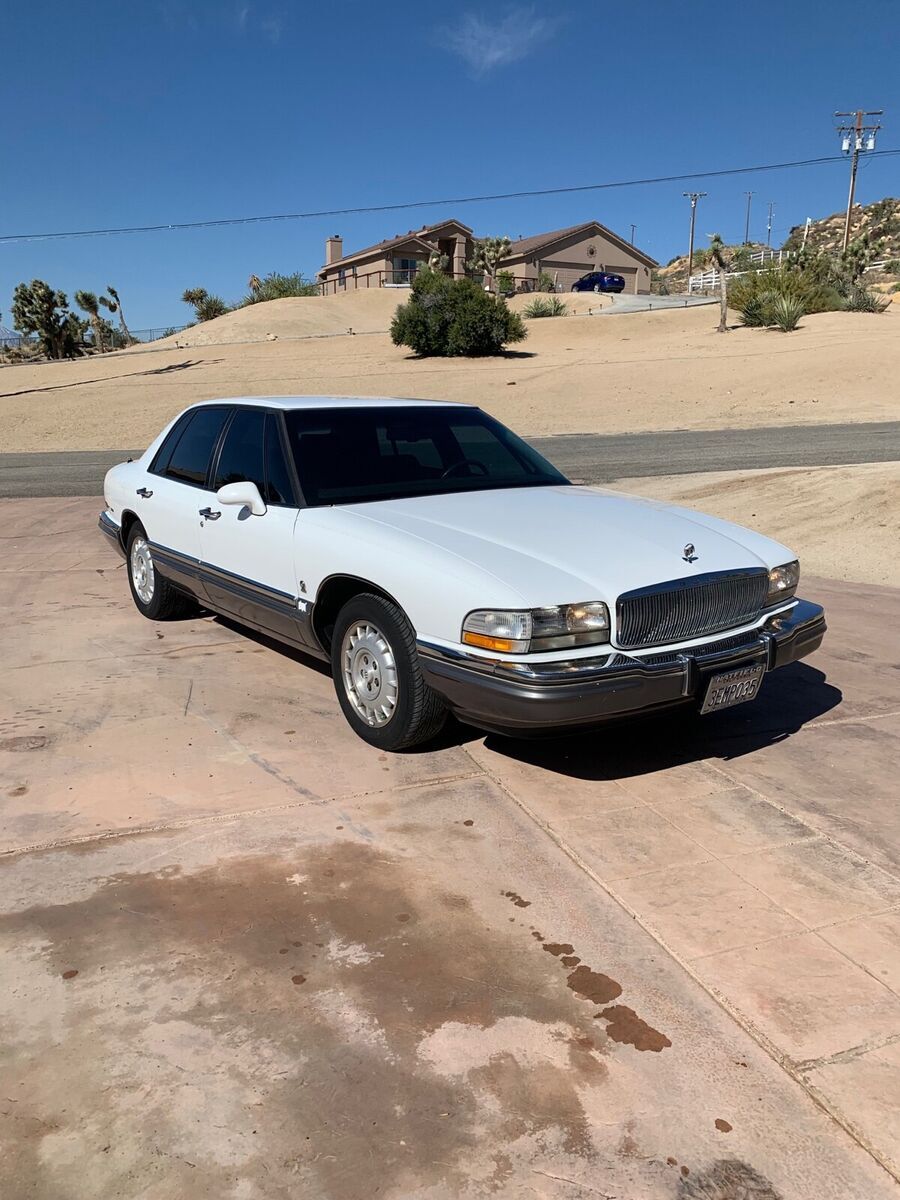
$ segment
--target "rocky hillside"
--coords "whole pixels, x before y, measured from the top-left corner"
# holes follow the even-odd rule
[[[900,260],[900,199],[888,198],[866,205],[854,206],[851,224],[851,239],[867,234],[873,243],[884,241],[883,258],[888,261]],[[807,247],[839,253],[842,244],[845,212],[837,212],[827,217],[812,221],[807,236]],[[687,286],[687,255],[675,257],[656,272],[655,291],[663,287],[671,294],[683,292]],[[804,223],[792,228],[781,249],[798,250],[803,242]],[[695,250],[693,271],[706,269],[709,250],[701,246]],[[750,250],[765,249],[762,243],[751,243]],[[741,246],[728,247],[732,258]],[[872,274],[872,282],[882,277]]]
[[[851,240],[866,234],[873,243],[883,240],[885,244],[884,255],[886,259],[900,259],[900,199],[889,197],[868,205],[855,205],[851,219]],[[844,211],[811,222],[806,244],[808,248],[839,252],[842,244],[845,216]],[[784,244],[784,249],[799,249],[803,240],[804,224],[793,227]]]

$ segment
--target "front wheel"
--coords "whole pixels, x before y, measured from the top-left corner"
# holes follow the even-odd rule
[[[602,289],[600,285],[594,285],[593,291],[596,293],[600,293]]]
[[[337,615],[332,642],[332,673],[337,697],[348,723],[363,740],[382,749],[396,751],[426,742],[437,734],[446,720],[446,710],[441,700],[426,684],[419,663],[414,631],[402,609],[383,597],[363,592],[347,602]]]

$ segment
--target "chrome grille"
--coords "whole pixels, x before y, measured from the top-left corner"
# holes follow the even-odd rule
[[[618,599],[616,642],[623,650],[689,640],[745,624],[761,614],[768,592],[768,573],[762,568],[729,572],[716,572],[668,582],[622,594]]]

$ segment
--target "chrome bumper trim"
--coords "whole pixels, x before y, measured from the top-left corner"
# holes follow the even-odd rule
[[[462,650],[420,641],[417,648],[428,683],[460,715],[485,728],[507,731],[590,724],[630,713],[697,701],[711,675],[758,661],[769,671],[812,653],[820,644],[827,628],[822,607],[802,600],[789,609],[768,619],[760,629],[729,637],[715,639],[691,649],[647,655],[644,659],[611,648],[607,654],[578,660],[518,663],[475,657]]]

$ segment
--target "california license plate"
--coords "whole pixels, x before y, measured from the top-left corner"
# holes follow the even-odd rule
[[[760,688],[765,668],[761,662],[713,676],[709,682],[701,710],[703,714],[729,707],[754,699]]]

